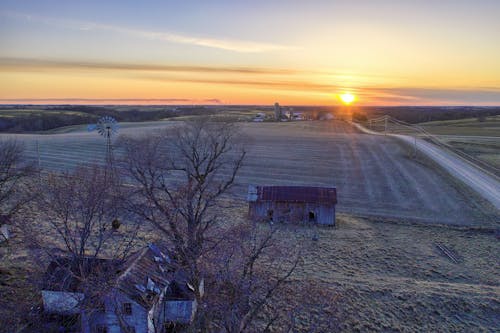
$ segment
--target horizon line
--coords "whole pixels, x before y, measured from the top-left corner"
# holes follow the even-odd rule
[[[180,98],[176,99],[87,99],[83,98],[55,99],[0,99],[0,106],[7,106],[11,105],[20,106],[24,105],[51,106],[135,106],[223,106],[247,106],[274,107],[274,103],[232,103],[212,102],[206,103],[209,101],[218,99],[210,99],[198,100],[202,103],[194,103],[195,100],[184,99]],[[357,104],[348,106],[352,108],[361,107],[440,107],[444,108],[459,107],[470,107],[489,108],[500,107],[500,104],[493,104],[489,105],[483,104],[405,104],[387,105],[365,104]],[[280,104],[280,106],[291,107],[346,107],[345,105],[339,104]],[[170,103],[162,104],[149,104],[141,103],[137,104],[133,103],[127,104],[98,103],[100,101],[114,101],[118,102],[129,101],[149,101],[151,102],[170,101]],[[96,101],[97,103],[67,103],[62,101]],[[60,103],[29,103],[36,101],[55,101],[61,101]],[[184,101],[189,103],[176,103]],[[5,101],[17,101],[8,103]]]

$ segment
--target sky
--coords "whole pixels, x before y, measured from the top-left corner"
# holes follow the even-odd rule
[[[357,105],[500,105],[500,0],[418,0],[359,0],[341,1],[327,0],[179,1],[102,1],[0,0],[0,103],[43,104],[69,103],[74,104],[235,104],[332,105],[340,105],[339,94],[354,93]]]

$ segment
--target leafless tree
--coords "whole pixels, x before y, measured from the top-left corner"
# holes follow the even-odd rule
[[[9,221],[12,216],[16,213],[28,202],[33,198],[33,193],[26,192],[26,185],[25,181],[31,177],[35,171],[33,164],[27,161],[23,156],[24,148],[23,144],[14,140],[0,140],[0,225]]]
[[[118,270],[131,251],[137,248],[139,227],[121,206],[123,189],[123,185],[118,176],[105,167],[93,166],[82,166],[70,172],[48,174],[41,179],[37,189],[40,193],[34,203],[37,212],[36,223],[27,224],[22,228],[24,241],[39,259],[40,266],[34,274],[33,279],[36,285],[42,289],[77,292],[84,295],[78,307],[90,315],[98,310],[105,296],[113,286]],[[67,321],[61,324],[68,325]]]
[[[132,180],[134,188],[127,206],[144,220],[149,222],[162,236],[163,240],[168,241],[184,270],[188,271],[193,285],[199,286],[202,279],[200,268],[200,259],[205,251],[211,246],[212,238],[207,236],[219,219],[218,208],[223,197],[234,183],[237,174],[241,167],[246,153],[237,140],[238,133],[235,124],[224,122],[211,122],[204,118],[201,118],[178,127],[174,130],[140,138],[126,138],[121,142],[125,152],[123,167],[128,178]],[[197,298],[201,297],[201,291],[197,288]]]
[[[225,202],[225,195],[234,184],[237,175],[242,166],[246,153],[241,144],[235,124],[209,122],[203,118],[170,131],[144,137],[123,139],[121,143],[125,153],[121,166],[132,183],[127,207],[145,221],[169,243],[182,267],[190,273],[193,286],[199,286],[203,278],[207,287],[203,299],[201,290],[197,290],[197,298],[200,305],[196,320],[187,331],[206,331],[247,332],[255,329],[255,319],[267,310],[268,303],[286,282],[299,263],[298,257],[285,250],[282,243],[278,244],[275,236],[278,229],[249,223],[232,227],[222,226],[222,212]],[[262,263],[271,258],[275,266],[271,273]],[[272,313],[268,325],[273,324],[276,314]]]
[[[209,266],[206,270],[210,275],[210,282],[197,325],[203,331],[210,331],[234,333],[238,332],[267,331],[281,315],[278,311],[274,311],[268,306],[272,299],[277,296],[287,282],[300,262],[298,254],[295,249],[290,249],[278,236],[279,228],[269,225],[248,222],[233,227],[228,231],[227,236],[211,254],[207,262]],[[261,318],[259,327],[256,322],[257,317]]]
[[[120,198],[122,187],[118,179],[111,174],[104,168],[96,166],[78,168],[73,172],[68,172],[61,174],[49,174],[41,185],[40,192],[42,192],[38,201],[38,209],[54,234],[54,246],[64,251],[77,261],[86,258],[97,258],[103,252],[108,255],[121,260],[128,251],[124,251],[122,247],[128,248],[130,244],[128,233],[115,231],[118,225],[113,226],[113,221],[122,219],[124,214],[120,205]]]
[[[110,259],[112,263],[123,261],[136,244],[139,227],[132,220],[128,219],[125,212],[120,205],[123,186],[118,178],[106,169],[98,166],[78,167],[75,171],[58,174],[48,174],[40,184],[40,195],[36,202],[40,218],[44,223],[35,223],[24,229],[26,237],[32,248],[40,250],[52,261],[57,262],[63,258],[61,265],[68,269],[68,273],[82,285],[87,282],[90,289],[101,290],[95,286],[104,286],[103,280],[114,276],[103,276],[110,271],[108,265],[101,265],[98,269],[105,268],[102,272],[97,272],[95,263],[102,258]],[[120,226],[119,221],[128,220]]]

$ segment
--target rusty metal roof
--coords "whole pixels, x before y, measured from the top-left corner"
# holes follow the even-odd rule
[[[175,283],[177,289],[166,292],[165,299],[173,298],[189,300],[194,299],[194,295],[187,285],[188,280],[187,276],[173,261],[168,255],[167,249],[151,244],[132,255],[124,262],[109,259],[85,258],[85,266],[88,270],[87,275],[103,276],[114,282],[115,287],[145,308],[149,309],[158,298],[163,289]],[[42,290],[76,292],[82,289],[81,283],[72,272],[79,268],[72,265],[71,257],[62,257],[51,262],[47,270]]]
[[[179,271],[171,261],[172,260],[168,255],[167,249],[158,247],[155,245],[151,244],[131,257],[126,264],[127,268],[118,279],[117,287],[123,292],[133,299],[139,304],[149,309],[151,307],[162,290],[173,282],[182,287],[182,293],[181,298],[188,300],[194,298],[194,294],[189,292],[186,287],[187,277]],[[173,295],[165,295],[167,299]]]
[[[257,186],[257,201],[270,201],[289,202],[312,203],[336,204],[337,202],[336,188],[330,187],[318,187],[296,186]]]

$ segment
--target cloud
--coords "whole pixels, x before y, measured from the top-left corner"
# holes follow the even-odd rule
[[[98,98],[12,98],[8,99],[0,99],[0,104],[224,104],[221,100],[216,98],[204,99],[173,98],[153,98],[149,99],[141,98],[134,98],[122,99],[108,98],[104,99]]]
[[[338,86],[331,84],[327,84],[317,83],[300,80],[275,80],[271,79],[259,80],[249,80],[241,79],[237,80],[225,79],[216,79],[218,78],[211,79],[189,78],[167,78],[155,76],[138,76],[138,78],[163,82],[176,82],[202,84],[212,84],[245,86],[249,86],[266,89],[278,89],[302,91],[312,91],[317,92],[332,93],[340,88]]]
[[[378,100],[384,100],[404,103],[429,104],[470,105],[483,104],[496,105],[500,104],[500,87],[457,88],[438,88],[416,87],[399,87],[393,88],[375,87],[373,88],[361,88],[362,93],[369,98],[374,98]]]
[[[90,70],[94,69],[101,70],[149,71],[160,72],[185,72],[208,73],[223,73],[246,74],[272,74],[281,75],[298,73],[298,71],[286,69],[276,69],[252,67],[191,66],[171,65],[145,64],[121,63],[102,62],[78,60],[37,59],[26,58],[0,57],[0,69],[5,70],[23,71],[34,70],[54,69],[71,70]]]
[[[7,11],[0,11],[0,16],[41,23],[47,25],[56,26],[69,29],[84,31],[90,31],[94,30],[103,31],[108,31],[116,33],[144,39],[155,40],[173,43],[199,46],[243,53],[258,53],[275,51],[279,50],[296,49],[295,47],[279,44],[226,38],[214,37],[198,36],[178,33],[170,31],[157,31],[137,29],[114,25],[104,24],[96,22],[79,20],[50,18],[36,15]]]

